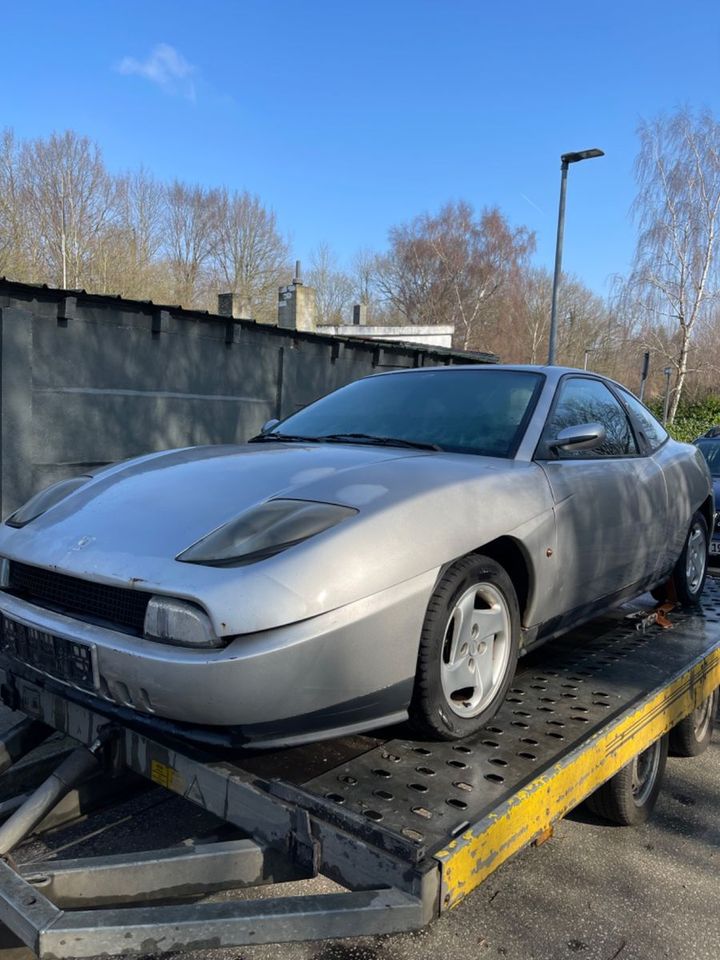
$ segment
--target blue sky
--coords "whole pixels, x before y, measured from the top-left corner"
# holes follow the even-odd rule
[[[293,256],[305,259],[316,244],[325,240],[345,259],[359,247],[383,248],[389,226],[461,197],[477,206],[498,205],[514,224],[525,224],[538,233],[537,263],[552,267],[561,152],[599,146],[607,157],[576,165],[570,172],[564,265],[599,292],[606,292],[609,277],[627,269],[634,243],[628,212],[634,193],[633,166],[637,120],[685,104],[720,111],[720,3],[703,0],[626,0],[504,3],[462,0],[396,0],[353,2],[254,0],[54,2],[2,4],[3,63],[0,126],[13,126],[19,136],[38,136],[69,127],[98,141],[112,171],[143,166],[161,178],[178,178],[251,190],[276,211],[281,228],[291,239]]]

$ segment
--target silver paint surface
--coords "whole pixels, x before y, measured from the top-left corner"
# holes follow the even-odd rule
[[[190,448],[154,454],[108,467],[47,513],[21,529],[0,527],[0,556],[98,582],[193,600],[208,612],[217,635],[229,639],[226,648],[205,652],[168,646],[74,620],[0,592],[0,610],[50,631],[95,644],[99,672],[114,700],[151,713],[199,724],[246,725],[286,719],[336,707],[404,684],[414,676],[421,625],[439,574],[449,563],[501,537],[513,539],[526,559],[531,584],[522,622],[532,639],[543,625],[636,583],[651,586],[667,575],[680,554],[692,515],[713,492],[708,470],[698,449],[669,440],[651,456],[584,460],[533,460],[556,389],[567,368],[527,368],[546,375],[541,394],[514,459],[351,444],[276,443]],[[357,508],[358,515],[271,558],[242,567],[209,567],[175,561],[180,551],[242,512],[275,496],[322,501]],[[378,715],[377,722],[403,715],[407,699]],[[412,370],[378,376],[413,376]]]

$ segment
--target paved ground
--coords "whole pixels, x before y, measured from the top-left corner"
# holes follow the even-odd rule
[[[612,827],[579,812],[558,826],[554,838],[539,849],[528,850],[506,865],[456,909],[419,934],[351,941],[244,948],[189,954],[191,960],[419,960],[504,958],[510,960],[650,960],[666,957],[675,960],[716,960],[720,954],[720,731],[717,727],[711,748],[701,759],[669,761],[665,784],[653,821],[639,829]],[[155,789],[122,805],[113,813],[53,833],[24,847],[21,859],[37,859],[62,850],[65,856],[90,855],[122,849],[145,849],[201,835],[215,824],[208,815]],[[282,886],[283,893],[331,890],[333,886],[322,879]],[[30,955],[23,948],[0,952],[0,960],[24,960]],[[268,894],[278,894],[278,887],[266,889]]]

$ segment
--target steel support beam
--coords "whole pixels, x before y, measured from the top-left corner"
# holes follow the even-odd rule
[[[394,933],[417,929],[426,922],[421,900],[393,889],[371,890],[332,894],[215,903],[74,911],[61,910],[4,862],[0,860],[0,920],[42,960],[94,957],[100,955],[140,956],[186,950]]]
[[[0,856],[6,855],[36,827],[44,820],[47,815],[83,778],[97,769],[98,762],[93,752],[81,747],[72,752],[50,776],[45,782],[40,785],[0,828]]]
[[[37,953],[41,960],[94,957],[100,955],[146,956],[168,952],[355,936],[367,936],[408,931],[423,925],[421,901],[395,890],[369,890],[357,892],[258,900],[195,904],[190,911],[186,905],[61,913],[37,934]]]
[[[196,897],[218,891],[307,878],[309,872],[299,870],[286,859],[248,839],[129,854],[36,863],[20,866],[17,873],[56,905],[63,908],[88,908]]]

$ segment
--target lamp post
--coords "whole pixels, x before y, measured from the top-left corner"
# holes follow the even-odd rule
[[[587,150],[563,154],[561,158],[561,183],[555,261],[553,281],[548,360],[548,364],[552,366],[555,362],[557,331],[557,297],[559,281],[561,270],[564,228],[567,175],[569,164],[588,159],[604,156],[604,152],[596,148]]]
[[[670,379],[672,371],[672,367],[666,367],[663,372],[666,379],[664,404],[663,419],[663,425],[666,425],[667,421],[670,395]]]
[[[649,372],[650,352],[646,350],[643,355],[643,359],[639,395],[639,399],[643,402],[645,387]]]

